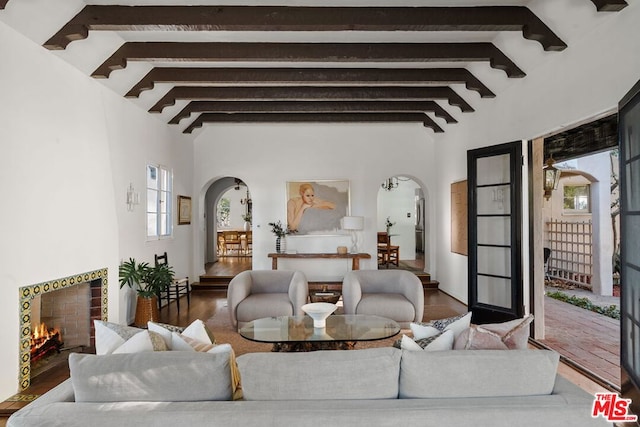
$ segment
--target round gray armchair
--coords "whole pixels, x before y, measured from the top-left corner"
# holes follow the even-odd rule
[[[401,327],[406,328],[412,322],[422,322],[424,310],[424,290],[421,282],[415,274],[404,270],[360,270],[348,272],[343,279],[342,294],[345,314],[361,314],[376,315],[392,319],[399,323]]]
[[[307,302],[308,294],[308,283],[305,275],[299,271],[267,270],[251,270],[241,272],[232,279],[228,286],[227,299],[232,325],[239,329],[249,322],[261,318],[283,316],[292,316],[303,314],[301,307]]]

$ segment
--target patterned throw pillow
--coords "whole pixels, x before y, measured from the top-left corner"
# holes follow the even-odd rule
[[[423,350],[428,352],[435,351],[443,351],[452,349],[454,341],[454,332],[450,330],[430,337],[415,340],[405,335],[404,334],[400,342],[401,349],[412,351],[419,351]]]
[[[454,344],[454,349],[501,349],[505,350],[510,349],[526,349],[527,347],[529,333],[528,326],[533,320],[533,315],[529,314],[523,318],[501,323],[477,325],[472,325],[457,337]]]
[[[462,332],[470,326],[472,312],[468,312],[468,313],[461,315],[443,319],[434,320],[427,322],[411,323],[410,326],[415,340],[429,337],[450,330],[454,332],[454,337],[458,337]]]

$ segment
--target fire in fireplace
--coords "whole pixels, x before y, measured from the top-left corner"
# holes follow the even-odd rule
[[[60,353],[64,343],[63,343],[60,331],[56,328],[48,328],[43,321],[39,326],[35,327],[32,333],[31,340],[31,362],[33,363],[47,356],[52,353]]]

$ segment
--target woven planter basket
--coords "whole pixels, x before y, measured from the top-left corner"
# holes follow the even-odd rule
[[[135,318],[134,322],[135,326],[140,327],[147,327],[147,322],[152,321],[156,322],[159,321],[159,315],[158,302],[157,297],[153,296],[148,298],[138,296],[137,298]]]

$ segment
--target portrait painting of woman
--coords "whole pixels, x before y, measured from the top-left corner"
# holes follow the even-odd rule
[[[336,232],[340,229],[340,219],[348,214],[349,196],[349,181],[296,181],[287,183],[287,225],[290,230],[294,230],[298,235]]]

